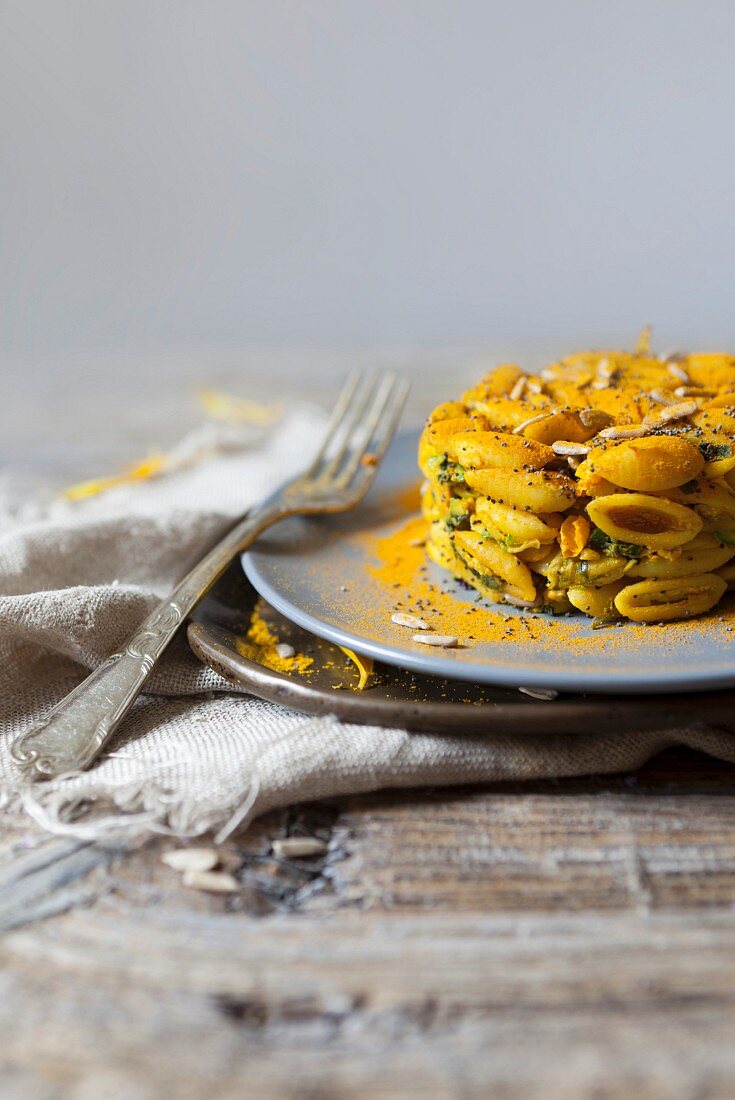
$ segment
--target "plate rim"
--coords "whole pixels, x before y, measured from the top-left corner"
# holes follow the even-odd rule
[[[673,729],[678,725],[691,724],[691,716],[672,713],[670,709],[702,707],[705,721],[724,721],[719,712],[728,694],[735,700],[735,693],[699,693],[676,697],[668,706],[662,706],[658,696],[641,699],[634,695],[588,695],[577,693],[551,701],[529,699],[510,703],[500,701],[474,705],[458,702],[420,701],[404,702],[372,697],[369,692],[346,692],[342,695],[333,695],[299,678],[268,669],[221,642],[212,631],[236,637],[232,630],[215,622],[196,620],[189,624],[187,634],[188,642],[197,658],[230,681],[246,687],[250,693],[264,700],[311,714],[333,715],[340,720],[365,725],[404,728],[414,732],[536,736],[582,735],[589,732],[591,722],[603,721],[603,728],[609,732],[633,728],[641,732]],[[635,718],[631,721],[631,708],[634,703]]]
[[[557,668],[546,669],[540,666],[526,673],[521,670],[513,681],[512,667],[473,662],[469,659],[456,662],[433,653],[415,653],[399,646],[366,638],[320,619],[282,595],[258,569],[254,556],[266,553],[256,544],[240,555],[241,566],[250,584],[274,609],[299,626],[326,640],[351,649],[379,661],[412,671],[444,678],[511,688],[524,687],[555,690],[573,693],[652,695],[683,694],[731,689],[735,688],[735,659],[726,668],[719,665],[709,672],[678,670],[674,680],[655,679],[650,671],[607,674],[586,673],[583,688],[579,676]],[[401,432],[402,437],[418,437],[414,431]],[[265,501],[265,507],[279,495],[275,492]],[[392,445],[384,461],[389,462],[394,449]]]

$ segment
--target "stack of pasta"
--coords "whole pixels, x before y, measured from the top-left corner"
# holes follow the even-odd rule
[[[712,609],[735,579],[735,357],[717,353],[653,357],[644,338],[636,351],[583,352],[569,356],[532,377],[515,365],[499,365],[458,401],[439,405],[422,432],[418,460],[425,477],[421,508],[429,523],[427,551],[430,558],[492,600],[562,612],[575,608],[593,617],[598,625],[624,618],[646,623],[689,617]]]

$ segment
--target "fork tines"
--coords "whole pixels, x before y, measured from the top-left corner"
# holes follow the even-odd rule
[[[384,454],[396,430],[409,389],[409,383],[391,370],[380,372],[357,370],[352,373],[340,394],[327,427],[324,443],[310,469],[307,476],[323,483],[328,482],[336,488],[346,488],[361,469],[372,476],[375,468]]]

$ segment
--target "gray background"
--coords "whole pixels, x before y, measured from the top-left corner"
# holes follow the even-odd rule
[[[660,345],[733,345],[733,139],[735,4],[717,0],[555,0],[257,0],[5,0],[0,9],[1,352],[11,390],[1,410],[5,447],[33,432],[61,441],[66,403],[81,402],[111,430],[110,398],[130,409],[136,394],[153,405],[195,379],[225,381],[258,390],[284,375],[308,389],[328,386],[356,356],[397,357],[431,379],[439,362],[457,363],[468,374],[479,356],[527,356],[533,361],[585,343],[630,342],[643,322],[653,322]]]

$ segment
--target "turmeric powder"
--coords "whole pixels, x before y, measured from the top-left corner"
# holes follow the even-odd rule
[[[383,595],[375,596],[357,619],[361,632],[386,637],[385,624],[390,622],[393,614],[417,616],[434,632],[458,637],[461,648],[481,644],[525,645],[539,643],[564,648],[577,659],[584,653],[603,654],[612,648],[650,645],[652,625],[626,621],[622,631],[579,629],[590,622],[572,618],[575,605],[570,604],[567,614],[551,614],[539,607],[510,607],[497,603],[488,603],[465,582],[450,578],[426,559],[424,546],[427,524],[424,518],[413,514],[388,535],[358,537],[364,551],[371,560],[367,567],[368,574],[381,588]],[[684,619],[666,623],[667,637],[675,647],[698,641],[706,627],[728,632],[732,630],[721,614],[716,611],[696,620]],[[410,639],[410,630],[392,626],[396,639]],[[599,625],[616,626],[614,612],[607,621],[600,621]],[[607,588],[617,590],[623,584],[610,584]]]
[[[297,652],[291,657],[283,657],[278,653],[279,639],[263,617],[264,603],[259,599],[253,607],[245,641],[238,638],[237,647],[239,653],[273,671],[284,673],[293,673],[304,674],[313,664],[313,658]]]

